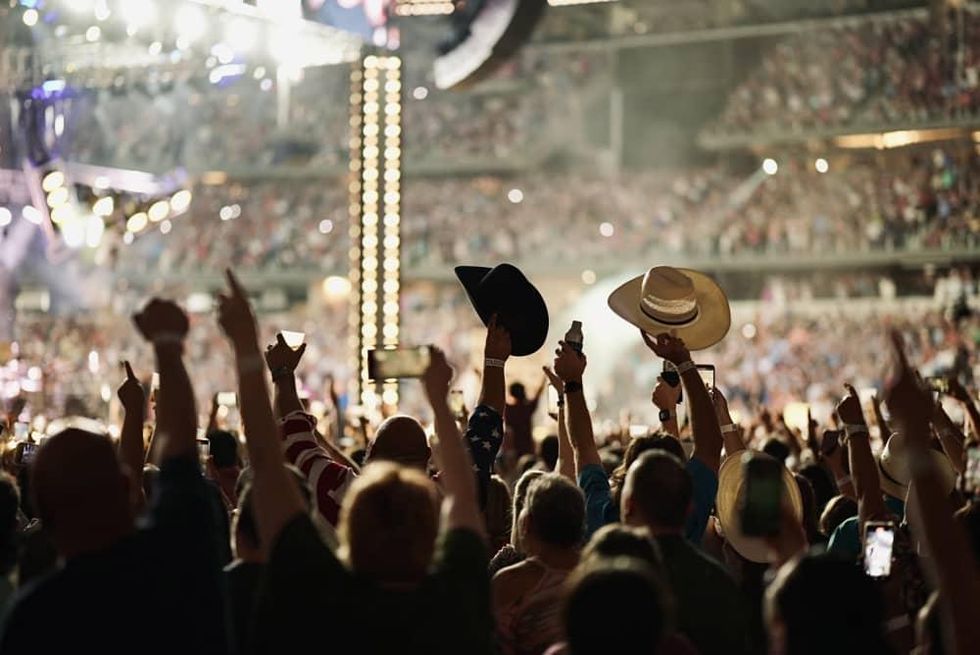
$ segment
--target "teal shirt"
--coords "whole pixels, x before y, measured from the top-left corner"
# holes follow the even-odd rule
[[[856,559],[862,555],[860,527],[860,518],[854,515],[842,522],[831,534],[827,549],[829,552]],[[904,503],[899,499],[885,495],[884,500],[887,509],[900,518],[904,517],[905,511]]]

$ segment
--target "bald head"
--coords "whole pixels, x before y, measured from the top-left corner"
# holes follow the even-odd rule
[[[682,531],[692,503],[693,485],[690,475],[680,459],[666,451],[654,450],[642,454],[631,466],[626,477],[621,502],[621,512],[625,522],[631,525],[649,527],[653,533]]]
[[[398,415],[386,419],[379,427],[367,454],[366,461],[370,462],[385,461],[392,461],[407,466],[423,469],[427,468],[431,452],[423,428],[416,419],[403,415]]]
[[[37,509],[46,526],[52,530],[60,553],[67,556],[106,547],[132,529],[132,518],[129,505],[128,479],[122,470],[110,441],[106,436],[73,428],[63,431],[46,440],[38,451],[32,470],[32,488]]]

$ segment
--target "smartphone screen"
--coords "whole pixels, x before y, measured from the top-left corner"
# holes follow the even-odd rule
[[[672,387],[678,387],[681,383],[680,376],[673,364],[664,359],[663,363],[663,367],[661,375],[661,379],[666,383]],[[678,405],[683,401],[683,389],[678,397]]]
[[[743,458],[745,480],[744,485],[745,489],[741,509],[741,531],[748,536],[764,536],[778,533],[781,521],[781,508],[783,488],[782,481],[782,465],[773,458],[757,454],[747,453]]]
[[[219,392],[217,395],[217,404],[221,406],[230,407],[237,407],[237,394],[234,392]]]
[[[37,449],[37,444],[29,443],[25,443],[22,448],[21,455],[21,463],[24,465],[30,465],[33,461],[35,457]]]
[[[209,456],[210,452],[210,444],[207,438],[198,438],[197,441],[199,459],[202,464],[206,462]]]
[[[412,348],[377,350],[367,350],[367,357],[368,377],[373,380],[381,380],[405,378],[417,378],[422,376],[430,364],[430,350],[428,346]]]
[[[297,349],[305,342],[306,336],[304,332],[282,330],[280,333],[286,343],[290,348]]]
[[[975,495],[980,493],[980,445],[974,444],[967,449],[966,469],[964,475],[965,491]]]
[[[449,398],[449,407],[454,416],[462,416],[465,410],[464,398],[462,390],[455,389],[450,391]]]
[[[697,365],[696,367],[705,385],[709,391],[713,390],[715,386],[715,369],[714,365]]]
[[[890,575],[895,534],[894,524],[886,522],[869,522],[866,526],[864,549],[864,561],[865,571],[868,576],[876,578],[886,577]]]

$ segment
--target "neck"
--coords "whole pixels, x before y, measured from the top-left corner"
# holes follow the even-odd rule
[[[562,569],[572,569],[579,563],[579,550],[576,548],[568,548],[555,546],[543,543],[533,540],[533,544],[525,542],[527,546],[527,554],[538,559],[551,568]]]

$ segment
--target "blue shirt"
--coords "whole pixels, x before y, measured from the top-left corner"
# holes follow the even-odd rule
[[[833,532],[828,543],[828,552],[842,555],[856,559],[861,556],[862,552],[860,528],[860,520],[858,516],[853,516],[843,521]],[[905,516],[904,503],[899,499],[885,495],[884,500],[886,509],[901,518]]]

